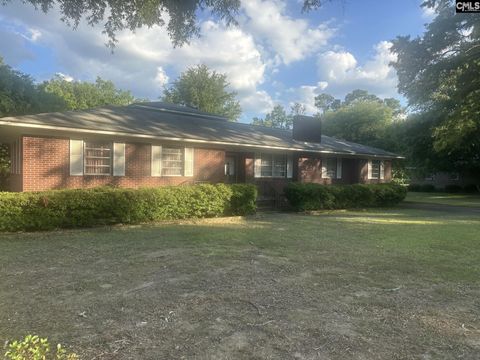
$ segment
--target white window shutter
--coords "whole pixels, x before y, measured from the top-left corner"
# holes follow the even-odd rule
[[[293,176],[293,159],[292,154],[288,154],[287,157],[287,178],[292,178]]]
[[[368,175],[368,179],[372,179],[372,161],[370,160],[368,160],[367,165]]]
[[[256,178],[260,178],[261,176],[261,154],[255,154],[254,167],[254,177]]]
[[[75,176],[82,176],[84,171],[83,156],[83,140],[70,139],[70,175]]]
[[[194,148],[187,148],[186,146],[185,150],[184,163],[184,176],[188,177],[192,177],[194,174]]]
[[[337,158],[337,166],[336,177],[337,179],[341,179],[342,177],[342,158]]]
[[[321,174],[322,178],[328,178],[327,170],[327,166],[326,166],[327,164],[326,159],[322,158],[321,161]]]
[[[162,146],[152,145],[151,148],[151,176],[159,177],[161,175],[162,163],[161,165],[162,159]]]
[[[385,178],[385,174],[384,161],[380,161],[380,179],[384,179]]]
[[[125,143],[114,143],[113,146],[113,175],[116,176],[125,176]]]

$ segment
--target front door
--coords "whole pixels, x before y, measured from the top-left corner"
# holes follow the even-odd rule
[[[236,157],[234,156],[226,156],[225,159],[225,174],[227,183],[236,183],[237,181]]]

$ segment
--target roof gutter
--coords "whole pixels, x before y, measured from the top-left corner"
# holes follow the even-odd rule
[[[20,128],[26,128],[52,130],[70,132],[75,132],[89,134],[97,134],[128,137],[146,139],[170,141],[175,141],[191,143],[210,144],[232,146],[265,149],[270,149],[288,151],[318,153],[323,154],[346,155],[352,155],[379,158],[390,158],[403,159],[406,157],[398,156],[379,155],[369,154],[365,154],[353,152],[338,152],[326,150],[317,150],[301,148],[285,147],[262,145],[258,145],[220,141],[171,137],[132,133],[101,130],[95,130],[75,128],[36,124],[26,123],[16,123],[12,121],[5,121],[0,118],[0,126],[5,125]]]

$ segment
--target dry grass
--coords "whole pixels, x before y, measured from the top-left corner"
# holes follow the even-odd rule
[[[21,337],[28,333],[35,333],[66,345],[87,359],[253,359],[297,358],[302,359],[477,359],[480,351],[480,323],[478,308],[480,289],[480,220],[474,215],[399,209],[362,212],[333,212],[315,215],[269,214],[248,218],[230,218],[151,226],[119,227],[44,233],[0,235],[0,341]]]

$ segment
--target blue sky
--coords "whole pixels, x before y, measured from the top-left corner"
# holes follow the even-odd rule
[[[181,48],[173,48],[164,29],[156,27],[149,29],[144,28],[133,33],[126,31],[119,34],[119,43],[113,55],[105,45],[106,37],[101,34],[101,25],[94,28],[82,23],[75,32],[61,22],[59,13],[55,8],[45,15],[22,3],[13,3],[0,7],[0,54],[9,64],[41,81],[60,73],[70,80],[91,81],[97,76],[114,81],[118,87],[130,90],[138,97],[156,99],[162,93],[162,89],[188,67],[203,62],[213,69],[228,75],[232,90],[237,92],[243,111],[242,121],[249,122],[253,116],[262,116],[278,103],[288,107],[295,101],[305,104],[308,113],[314,113],[313,99],[318,93],[326,92],[341,98],[350,91],[357,88],[366,89],[382,97],[396,97],[404,101],[396,90],[397,79],[394,70],[388,65],[396,56],[390,52],[390,41],[398,35],[416,36],[424,31],[424,24],[431,20],[432,14],[420,8],[420,0],[349,1],[326,3],[321,9],[305,14],[301,14],[301,1],[263,0],[242,0],[238,27],[229,28],[202,13],[200,23],[202,36]]]

